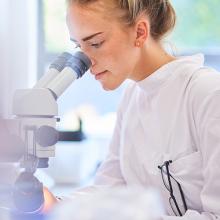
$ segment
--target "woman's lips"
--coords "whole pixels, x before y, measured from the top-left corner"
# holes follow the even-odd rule
[[[107,72],[107,70],[102,72],[101,72],[95,75],[95,79],[98,80]]]

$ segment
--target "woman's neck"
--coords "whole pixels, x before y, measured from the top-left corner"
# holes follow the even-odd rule
[[[172,56],[166,52],[160,44],[152,40],[149,41],[141,48],[140,49],[140,55],[136,66],[133,72],[131,79],[137,81],[143,80],[144,79],[153,73],[158,69],[164,65],[176,59],[174,56]]]

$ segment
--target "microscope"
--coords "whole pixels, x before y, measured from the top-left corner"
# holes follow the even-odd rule
[[[91,63],[90,59],[81,51],[75,51],[73,54],[65,52],[58,56],[54,62],[50,66],[48,71],[36,84],[32,89],[20,89],[16,91],[13,98],[12,111],[14,118],[6,120],[0,120],[0,133],[0,137],[6,140],[2,142],[7,146],[4,151],[0,149],[0,162],[19,162],[22,171],[15,182],[11,192],[14,209],[24,213],[33,213],[39,211],[42,207],[44,203],[43,186],[41,182],[33,175],[38,168],[47,168],[49,158],[55,156],[55,145],[59,139],[59,134],[56,128],[56,123],[59,122],[57,100],[70,85],[75,80],[83,76],[90,67]],[[1,131],[4,130],[4,135]]]

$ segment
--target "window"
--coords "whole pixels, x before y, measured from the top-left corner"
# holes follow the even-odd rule
[[[220,17],[218,16],[219,10],[218,11],[219,5],[219,0],[209,0],[205,1],[201,0],[196,0],[192,1],[190,0],[180,1],[176,0],[172,0],[172,2],[177,14],[177,24],[171,38],[179,49],[183,51],[201,51],[207,54],[220,54],[220,28],[219,30]]]
[[[67,28],[65,24],[65,11],[66,7],[65,4],[65,0],[43,0],[43,13],[44,17],[45,43],[45,51],[51,54],[56,54],[63,51],[68,47],[69,37]]]

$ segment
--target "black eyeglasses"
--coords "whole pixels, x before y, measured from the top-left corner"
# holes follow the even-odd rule
[[[169,169],[169,164],[172,163],[172,160],[168,160],[170,161],[165,161],[163,165],[157,167],[161,170],[161,174],[163,182],[167,190],[169,191],[170,195],[169,202],[173,211],[176,216],[183,216],[183,214],[188,210],[184,195],[183,191],[179,182],[170,174]],[[174,185],[175,184],[176,184],[179,190],[180,195],[182,202],[182,206],[178,205],[177,201],[174,195],[174,189],[173,191]],[[183,210],[181,212],[181,209],[185,209]]]

